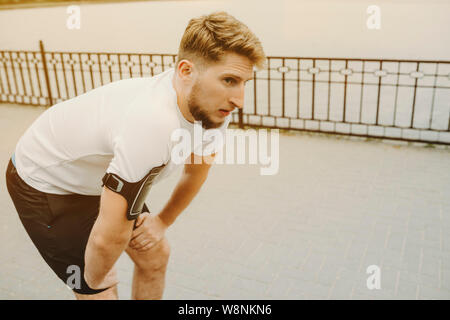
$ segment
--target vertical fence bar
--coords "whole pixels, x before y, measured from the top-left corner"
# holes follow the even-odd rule
[[[284,70],[285,64],[285,58],[283,58],[282,61],[282,66],[283,70],[282,75],[282,117],[285,117],[285,74]]]
[[[381,83],[381,75],[379,75],[378,88],[377,100],[376,117],[376,125],[380,124],[379,123],[379,111],[380,101]],[[382,61],[380,61],[380,64],[379,69],[382,70]]]
[[[133,76],[132,71],[132,67],[133,63],[131,57],[130,53],[129,55],[128,53],[127,57],[129,65],[129,70],[130,78],[134,77]]]
[[[27,89],[25,83],[25,81],[22,68],[22,60],[20,56],[20,51],[15,53],[17,54],[17,61],[20,73],[20,74],[23,90],[24,95],[22,97],[22,103],[25,103],[25,98],[28,94]]]
[[[241,107],[239,110],[238,108],[238,116],[239,128],[243,129],[244,125],[243,124],[243,111]]]
[[[343,109],[343,118],[342,122],[346,123],[346,104],[347,98],[346,100],[347,92],[348,72],[348,61],[346,58],[345,63],[345,68],[346,72],[344,76],[344,92]]]
[[[13,95],[10,93],[12,93],[10,81],[9,77],[8,70],[6,62],[7,58],[3,51],[2,53],[2,57],[4,70],[5,72],[5,76],[7,83],[8,93],[6,94],[7,98],[7,101],[10,102],[9,98],[11,98],[8,96]]]
[[[297,58],[297,111],[296,118],[299,119],[300,115],[299,116],[300,112],[300,60],[301,59]]]
[[[48,106],[50,106],[53,104],[53,100],[51,90],[50,84],[49,77],[45,55],[44,46],[42,40],[40,40],[39,43],[40,47],[40,51],[42,59],[43,66],[46,83],[49,102]]]
[[[88,62],[90,75],[91,81],[91,89],[94,89],[95,85],[94,84],[94,78],[92,70],[92,64],[91,55],[92,54],[88,53],[87,64]]]
[[[439,65],[437,62],[435,70],[433,87],[432,102],[430,113],[430,116],[428,129],[431,129],[432,125],[433,116],[434,110],[434,105],[436,92],[437,76],[438,78]],[[450,122],[450,119],[449,120]]]
[[[101,62],[100,55],[102,54],[97,54],[97,61],[99,66],[100,82],[103,87],[104,82],[103,79],[103,73],[101,65],[102,65],[102,60]]]
[[[359,119],[359,124],[363,123],[362,122],[362,112],[364,93],[364,85],[365,67],[365,61],[362,61],[361,81],[360,101]]]
[[[3,85],[3,81],[1,71],[1,67],[0,69],[0,85],[1,95],[2,97],[4,93],[7,98],[6,91]],[[3,58],[3,52],[0,52],[2,55],[2,60]],[[4,101],[2,100],[0,99],[0,101]],[[6,69],[5,72],[6,74]]]
[[[142,64],[141,56],[142,56],[140,53],[138,57],[139,59],[140,72],[140,76],[143,77]]]
[[[61,94],[59,86],[59,80],[57,75],[57,71],[56,64],[56,63],[52,65],[54,65],[53,69],[54,73],[54,76],[56,84],[58,96],[58,98],[61,98]],[[51,53],[52,59],[55,63],[56,62],[56,59],[54,57],[54,52]]]
[[[412,107],[411,120],[410,124],[410,128],[413,128],[413,124],[415,111],[416,98],[417,88],[417,84],[418,80],[417,73],[416,75],[414,87],[413,102]],[[417,66],[416,67],[416,72],[420,71],[419,70],[419,68],[420,62],[416,62]]]
[[[311,117],[313,121],[315,118],[314,113],[315,115],[315,73],[313,73],[312,86],[312,113]],[[317,60],[313,59],[313,68],[315,68],[316,61]]]
[[[108,69],[110,77],[110,82],[112,82],[113,81],[112,76],[111,65],[112,67],[112,61],[110,59],[110,55],[108,52],[107,57],[107,61],[110,63],[106,65],[108,65]]]
[[[78,56],[80,68],[80,71],[82,80],[83,88],[83,92],[86,92],[86,88],[85,81],[83,65],[83,61],[80,53],[79,52]]]
[[[66,99],[69,99],[70,96],[69,93],[67,81],[67,77],[64,65],[65,65],[64,58],[63,54],[61,52],[60,55],[62,67],[63,74],[64,78],[64,82],[66,93]]]
[[[75,96],[78,96],[78,90],[76,84],[76,80],[74,66],[74,61],[72,57],[72,53],[69,53],[69,57],[70,61],[69,63],[71,66],[72,76],[73,84],[75,92]]]
[[[399,82],[400,76],[400,68],[401,62],[398,62],[397,65],[397,77],[396,84],[395,95],[394,112],[394,117],[393,121],[392,126],[395,126],[396,118],[397,109],[398,95]]]
[[[31,90],[31,94],[30,101],[32,102],[33,97],[35,97],[35,91],[32,79],[31,70],[29,60],[29,55],[27,51],[26,58],[27,71],[28,73],[29,79],[28,79]]]
[[[174,55],[172,56],[173,68],[176,69],[176,55]]]
[[[271,113],[270,111],[271,107],[271,103],[270,86],[270,56],[268,59],[268,82],[267,80],[268,86],[268,114],[270,117]],[[261,120],[262,121],[262,117]],[[262,124],[262,122],[260,123]]]
[[[39,75],[38,62],[39,62],[36,57],[36,53],[34,51],[33,53],[33,59],[34,59],[36,63],[34,63],[36,75],[37,77],[38,89],[39,87],[39,92],[38,105],[40,100],[39,98],[43,98],[42,88],[41,84],[41,80]]]
[[[448,119],[448,124],[447,131],[450,131],[450,108],[449,110],[448,115],[449,121]]]
[[[330,105],[331,87],[331,67],[332,63],[331,59],[328,59],[328,82],[327,107],[327,120],[330,121]]]
[[[117,54],[119,67],[119,78],[122,79],[123,79],[122,72],[121,58],[121,54]]]
[[[150,62],[149,66],[150,64],[150,70],[152,78],[154,76],[154,72],[153,59],[153,55],[150,55]]]
[[[5,101],[3,99],[3,95],[5,91],[4,92],[3,81],[1,74],[1,68],[0,70],[0,102],[1,102]]]

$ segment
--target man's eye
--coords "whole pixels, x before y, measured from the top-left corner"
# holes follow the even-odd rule
[[[225,78],[225,82],[228,84],[234,84],[235,80],[232,78]]]

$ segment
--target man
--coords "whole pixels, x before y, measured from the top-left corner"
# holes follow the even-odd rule
[[[133,299],[162,299],[166,270],[170,249],[164,233],[196,195],[207,177],[215,153],[207,153],[203,143],[194,143],[184,162],[183,173],[170,198],[160,213],[150,215],[144,201],[150,186],[165,177],[180,164],[173,160],[172,151],[176,144],[171,138],[173,132],[181,128],[193,132],[194,122],[200,121],[205,130],[219,129],[224,135],[234,109],[243,107],[245,83],[253,77],[253,66],[262,67],[265,57],[261,44],[254,34],[243,24],[225,12],[219,12],[190,20],[181,41],[176,67],[151,78],[139,78],[116,81],[55,105],[44,112],[20,138],[7,170],[7,187],[25,229],[44,259],[62,281],[71,285],[77,299],[117,299],[117,280],[114,264],[124,250],[135,264],[132,293]],[[79,268],[81,277],[77,283],[72,276]],[[216,153],[221,146],[215,146]]]

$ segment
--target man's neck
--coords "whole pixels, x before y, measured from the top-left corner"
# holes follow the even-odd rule
[[[172,81],[172,84],[177,96],[177,104],[180,111],[184,118],[188,121],[192,123],[194,123],[195,119],[194,118],[190,112],[188,106],[186,96],[185,96],[178,79],[174,73]]]

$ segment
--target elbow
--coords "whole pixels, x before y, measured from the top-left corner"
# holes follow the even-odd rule
[[[107,261],[111,261],[112,257],[117,253],[122,252],[126,247],[129,241],[129,238],[123,237],[119,237],[112,239],[105,238],[92,235],[89,239],[86,248],[85,257],[84,278],[89,287],[93,289],[99,289],[99,285],[101,285],[103,281],[105,269],[105,264],[108,264]]]
[[[96,289],[97,289],[101,282],[100,281],[96,281],[91,277],[91,273],[88,269],[87,264],[84,271],[84,279],[86,283],[89,287],[90,288],[95,290]]]
[[[108,260],[113,252],[122,252],[126,247],[129,241],[129,237],[123,237],[108,238],[101,236],[96,236],[95,234],[91,234],[86,247],[85,258],[85,266],[86,270],[91,270],[91,268],[94,264],[97,259],[104,259]]]

